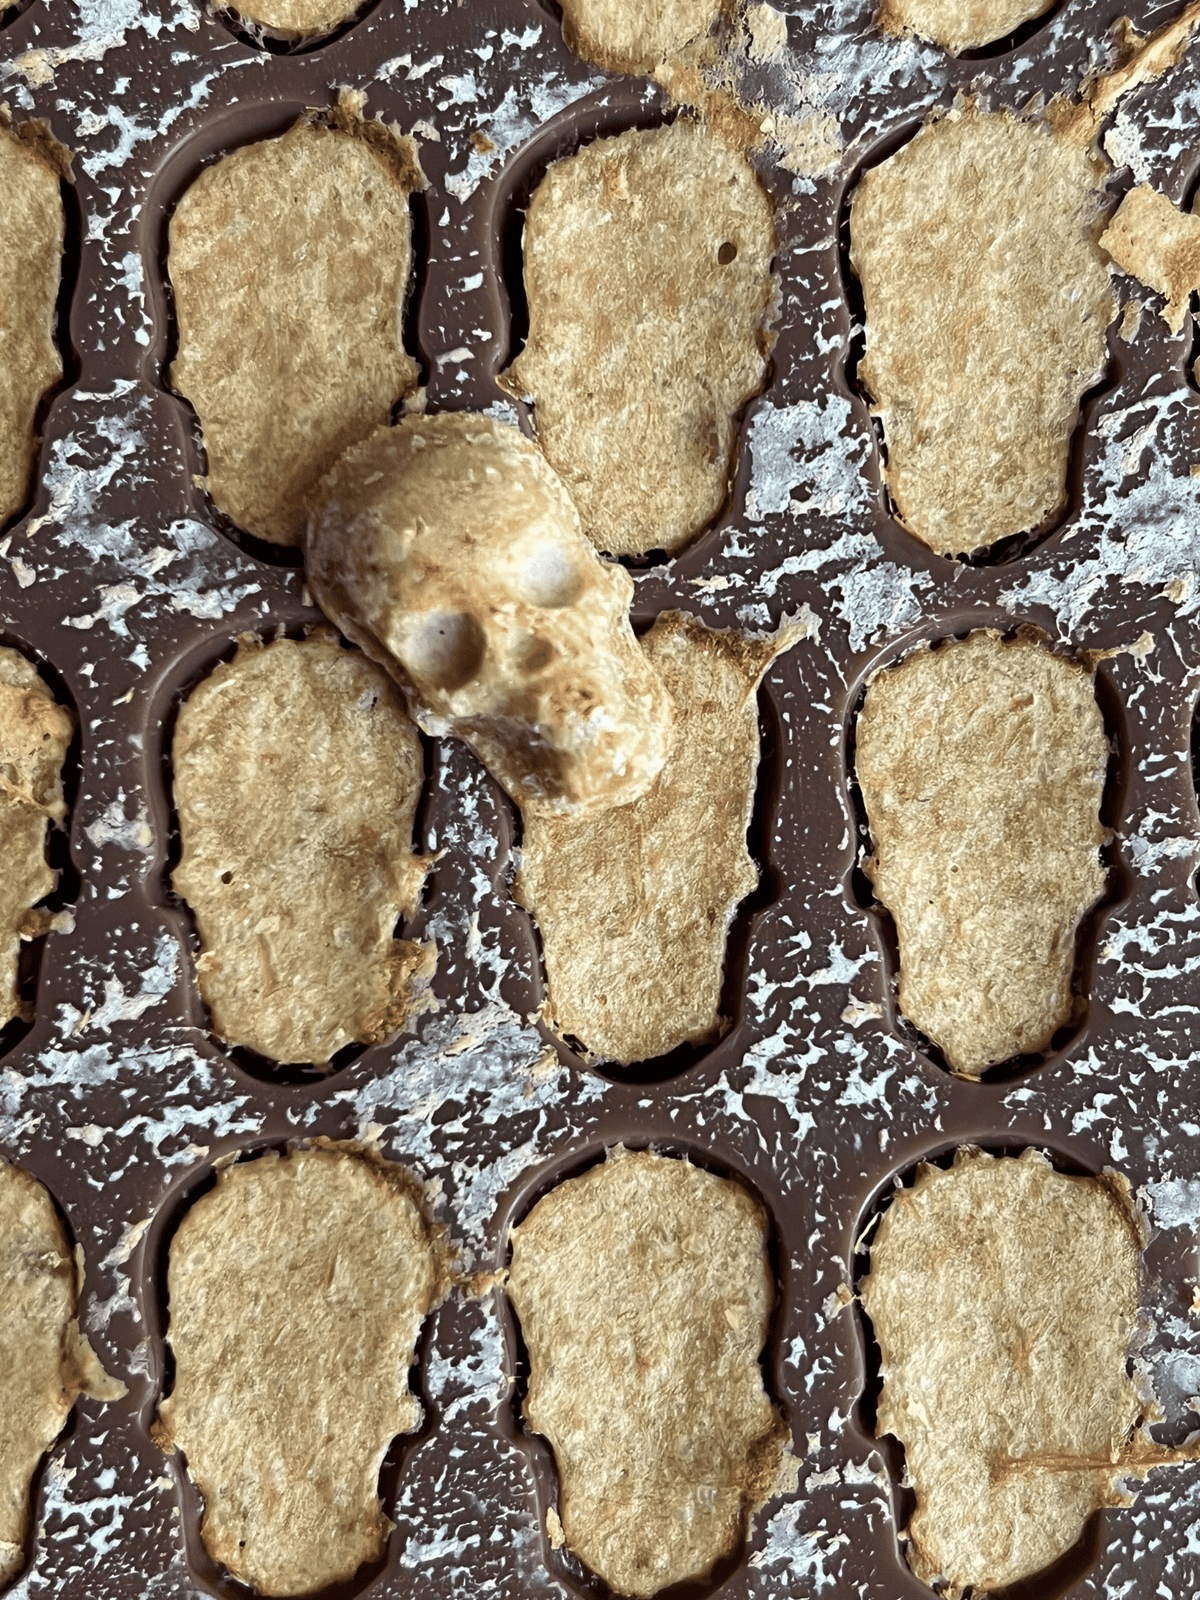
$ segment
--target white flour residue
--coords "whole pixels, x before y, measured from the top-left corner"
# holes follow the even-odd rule
[[[109,844],[127,851],[150,851],[154,842],[153,833],[143,806],[139,804],[132,817],[126,817],[125,812],[129,802],[122,788],[99,817],[84,826],[84,831],[97,850]]]
[[[65,1030],[72,1038],[93,1032],[108,1033],[114,1023],[139,1019],[149,1009],[162,1003],[172,991],[178,979],[180,963],[179,947],[173,937],[164,934],[157,942],[153,962],[139,973],[140,987],[137,993],[128,993],[122,980],[114,975],[104,976],[102,983],[104,998],[100,1004],[81,1011],[68,1003],[59,1008]]]
[[[509,154],[527,141],[543,123],[579,99],[603,86],[603,80],[591,77],[582,83],[573,82],[557,73],[551,72],[519,95],[514,85],[508,86],[499,105],[492,111],[480,109],[475,119],[477,129],[492,148],[472,149],[464,167],[446,175],[444,188],[460,202],[465,202],[483,180],[492,174]]]
[[[481,1317],[470,1333],[471,1354],[457,1360],[447,1358],[433,1345],[422,1369],[425,1388],[438,1407],[442,1425],[450,1423],[464,1411],[482,1401],[492,1410],[507,1393],[510,1380],[505,1373],[504,1344],[498,1320],[492,1312],[481,1308]]]
[[[199,7],[190,0],[176,0],[167,18],[147,11],[143,0],[73,0],[76,19],[73,44],[32,50],[10,62],[0,64],[0,78],[18,74],[37,86],[52,84],[58,67],[70,62],[99,62],[111,51],[126,46],[128,32],[139,27],[156,39],[164,28],[182,27],[194,33],[202,21]]]
[[[746,499],[746,517],[753,522],[769,514],[789,513],[827,517],[861,514],[868,508],[867,488],[862,469],[871,445],[867,437],[854,431],[852,405],[842,396],[830,393],[821,400],[803,401],[787,406],[760,403],[751,418],[748,439],[751,461],[751,480]]]
[[[1153,1221],[1159,1228],[1200,1227],[1200,1178],[1180,1178],[1148,1183],[1144,1188],[1153,1208]]]
[[[850,1542],[846,1533],[830,1534],[824,1521],[811,1533],[800,1529],[801,1509],[792,1503],[780,1509],[768,1521],[766,1529],[767,1539],[763,1549],[750,1555],[748,1564],[752,1571],[771,1577],[771,1585],[765,1589],[756,1584],[755,1591],[778,1595],[780,1581],[807,1579],[812,1587],[806,1592],[819,1595],[836,1590],[840,1580],[840,1565],[831,1570],[827,1564],[836,1551]]]

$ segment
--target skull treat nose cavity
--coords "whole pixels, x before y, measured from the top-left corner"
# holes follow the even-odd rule
[[[426,732],[463,738],[519,805],[569,815],[587,815],[638,799],[657,778],[668,752],[676,713],[672,697],[633,634],[628,614],[633,582],[623,568],[601,560],[581,532],[578,514],[564,485],[534,445],[512,428],[476,414],[408,416],[348,451],[325,481],[308,532],[308,576],[317,600],[343,631],[396,678]]]

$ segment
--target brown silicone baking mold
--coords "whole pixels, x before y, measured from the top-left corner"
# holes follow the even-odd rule
[[[837,118],[848,153],[830,176],[809,178],[757,157],[779,211],[781,300],[769,387],[746,408],[730,501],[712,526],[671,564],[637,566],[636,624],[677,606],[716,626],[767,627],[808,605],[821,630],[774,665],[760,698],[764,753],[752,839],[763,877],[731,936],[721,1041],[618,1073],[588,1067],[528,1022],[542,995],[536,932],[508,896],[520,819],[464,748],[430,743],[418,843],[442,851],[413,932],[439,940],[438,1010],[389,1047],[348,1052],[333,1074],[278,1072],[213,1040],[193,981],[191,920],[167,887],[173,847],[168,728],[182,693],[248,630],[266,636],[316,622],[294,556],[239,536],[191,482],[204,463],[191,412],[164,382],[174,339],[163,249],[169,209],[204,162],[330,104],[340,85],[366,91],[368,112],[417,132],[430,188],[413,199],[416,265],[405,325],[434,409],[512,408],[494,385],[522,337],[519,212],[548,161],[592,138],[674,114],[653,84],[592,69],[566,51],[554,8],[529,0],[380,0],[328,41],[290,50],[188,0],[33,0],[0,30],[1,91],[17,119],[40,115],[77,157],[60,341],[69,375],[48,404],[34,501],[0,536],[0,628],[79,712],[69,838],[51,844],[76,926],[33,952],[36,1022],[1,1041],[0,1151],[45,1182],[87,1258],[83,1324],[129,1398],[106,1406],[84,1400],[40,1469],[28,1566],[14,1593],[70,1599],[245,1594],[203,1555],[195,1492],[149,1438],[157,1398],[170,1379],[163,1266],[172,1228],[219,1158],[318,1135],[368,1137],[444,1191],[442,1214],[475,1268],[503,1266],[506,1228],[549,1186],[620,1140],[677,1153],[744,1179],[769,1209],[779,1300],[763,1373],[792,1430],[800,1487],[757,1514],[747,1547],[690,1596],[917,1598],[896,1534],[907,1504],[895,1442],[871,1438],[877,1369],[867,1327],[837,1291],[863,1270],[856,1242],[895,1180],[969,1139],[995,1150],[1037,1145],[1072,1172],[1118,1167],[1154,1208],[1144,1300],[1158,1327],[1137,1356],[1164,1406],[1163,1440],[1183,1439],[1200,1379],[1191,1306],[1200,1200],[1200,920],[1194,879],[1200,835],[1191,759],[1200,605],[1200,405],[1191,380],[1192,332],[1170,337],[1149,294],[1118,276],[1120,297],[1148,307],[1130,342],[1109,331],[1109,371],[1081,409],[1066,514],[1020,546],[967,567],[930,554],[891,519],[878,476],[878,445],[856,378],[858,300],[846,261],[847,198],[857,175],[963,90],[1010,107],[1077,85],[1106,60],[1119,6],[1070,0],[1011,40],[964,59],[875,32],[871,0],[821,0],[790,15],[785,58],[740,64],[744,92]],[[954,1080],[894,1009],[891,931],[864,894],[852,759],[854,717],[867,674],[921,641],[1029,622],[1059,649],[1117,651],[1099,667],[1100,699],[1114,747],[1107,794],[1109,897],[1081,933],[1078,978],[1087,1015],[1041,1059],[1013,1062],[979,1085]],[[605,1591],[544,1533],[555,1492],[552,1460],[520,1423],[521,1350],[510,1312],[497,1296],[454,1296],[428,1321],[414,1374],[426,1422],[389,1453],[380,1488],[395,1525],[383,1566],[326,1595],[599,1596]],[[1131,1509],[1107,1511],[1060,1568],[1021,1587],[1028,1599],[1190,1596],[1200,1584],[1200,1467],[1154,1477]],[[1199,156],[1200,54],[1130,98],[1119,113],[1114,195],[1137,179],[1189,200]],[[1171,14],[1144,1],[1126,8],[1143,33]]]

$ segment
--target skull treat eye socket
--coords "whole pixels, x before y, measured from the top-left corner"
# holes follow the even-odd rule
[[[571,605],[580,597],[586,581],[572,555],[547,543],[528,555],[521,564],[518,575],[518,588],[529,603],[540,608],[551,609]]]
[[[402,659],[404,666],[417,684],[451,692],[464,686],[477,676],[487,653],[486,639],[478,622],[471,615],[458,611],[445,611],[431,615],[417,627],[404,649]]]

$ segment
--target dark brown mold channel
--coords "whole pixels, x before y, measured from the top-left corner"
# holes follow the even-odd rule
[[[61,675],[40,655],[4,630],[0,630],[0,645],[21,655],[33,665],[57,704],[69,710],[74,722],[74,732],[68,746],[62,770],[62,782],[66,813],[62,823],[48,822],[44,848],[46,860],[57,880],[52,891],[32,908],[52,917],[70,910],[78,900],[82,880],[73,860],[70,845],[72,822],[80,786],[82,742],[79,708]],[[36,1024],[39,982],[50,929],[19,945],[17,971],[17,998],[28,1014],[12,1018],[0,1031],[0,1059],[29,1034]]]
[[[222,534],[254,559],[275,567],[302,569],[304,556],[302,547],[279,545],[249,533],[220,508],[193,479],[207,475],[207,458],[199,419],[190,402],[170,385],[170,370],[179,350],[179,332],[174,293],[169,274],[169,228],[176,208],[201,173],[238,149],[282,137],[299,121],[306,118],[326,127],[334,126],[334,106],[317,111],[303,99],[282,99],[245,104],[215,123],[202,125],[170,153],[159,168],[143,208],[142,241],[148,309],[153,331],[142,367],[146,384],[165,393],[174,404],[185,468],[181,491],[186,513]],[[409,195],[411,266],[401,314],[403,350],[418,364],[416,383],[420,388],[428,382],[431,362],[418,337],[418,305],[429,256],[429,203],[420,189]],[[405,409],[403,397],[393,405],[392,421]]]
[[[170,1249],[176,1232],[191,1207],[216,1186],[216,1168],[211,1164],[186,1176],[163,1198],[142,1244],[140,1279],[148,1352],[147,1393],[138,1413],[141,1430],[157,1445],[154,1434],[160,1403],[173,1392],[176,1372],[175,1357],[170,1345],[168,1276]],[[186,1559],[190,1577],[200,1591],[219,1600],[243,1600],[255,1592],[207,1555],[200,1535],[205,1500],[187,1470],[186,1457],[177,1449],[164,1457],[176,1486]],[[422,1409],[417,1429],[392,1439],[380,1466],[377,1494],[385,1516],[395,1507],[406,1462],[438,1429],[440,1413],[427,1392],[424,1381],[436,1307],[424,1318],[406,1383]],[[397,1561],[399,1540],[393,1527],[379,1559],[362,1565],[354,1578],[313,1591],[313,1600],[355,1600]],[[269,1153],[304,1147],[305,1141],[275,1140],[260,1140],[239,1150],[234,1164],[249,1162]],[[353,1137],[350,1129],[336,1137]]]
[[[872,852],[869,823],[856,772],[856,725],[871,680],[879,671],[898,665],[918,648],[933,648],[991,627],[1007,640],[1023,634],[1066,660],[1079,661],[1078,654],[1052,645],[1040,630],[1013,623],[1012,616],[982,614],[932,620],[924,629],[871,660],[850,688],[845,736],[844,799],[852,835],[857,843],[854,864],[844,881],[845,902],[867,917],[883,963],[883,1003],[886,1022],[894,1034],[933,1066],[957,1078],[940,1048],[902,1014],[898,1002],[899,949],[896,928],[890,912],[877,900],[862,863]],[[1129,772],[1129,736],[1122,702],[1102,670],[1093,671],[1094,692],[1108,740],[1110,751],[1099,816],[1109,838],[1099,852],[1106,876],[1106,894],[1082,918],[1075,935],[1075,959],[1070,986],[1075,1008],[1071,1020],[1058,1029],[1045,1049],[1012,1057],[985,1070],[978,1080],[963,1076],[960,1081],[999,1084],[1055,1066],[1077,1050],[1089,1030],[1092,984],[1100,934],[1109,917],[1130,901],[1134,880],[1122,857],[1117,840]]]
[[[897,1558],[913,1594],[943,1592],[940,1586],[931,1591],[910,1573],[904,1555],[904,1533],[916,1508],[916,1496],[908,1482],[904,1446],[893,1435],[876,1435],[878,1403],[883,1387],[882,1358],[871,1320],[863,1306],[860,1288],[870,1269],[870,1244],[879,1222],[897,1192],[914,1187],[918,1166],[928,1165],[945,1170],[951,1167],[959,1149],[969,1145],[997,1158],[1016,1158],[1032,1146],[1047,1159],[1055,1171],[1068,1175],[1095,1178],[1096,1171],[1061,1149],[1012,1134],[992,1134],[941,1142],[877,1186],[856,1221],[851,1252],[855,1329],[864,1370],[862,1390],[850,1416],[854,1426],[882,1457],[888,1474]],[[1090,1516],[1077,1543],[1048,1568],[1018,1583],[987,1591],[990,1600],[1064,1600],[1103,1554],[1103,1511]]]
[[[567,1066],[577,1069],[584,1065],[611,1082],[635,1085],[663,1085],[695,1069],[720,1048],[734,1058],[739,1055],[737,1035],[743,1031],[749,956],[757,924],[763,912],[778,902],[783,880],[771,848],[772,829],[778,817],[786,757],[782,722],[766,687],[759,687],[757,698],[760,755],[746,846],[760,876],[756,888],[736,906],[726,938],[718,1011],[720,1020],[718,1030],[706,1039],[680,1045],[668,1053],[637,1062],[618,1063],[590,1054],[585,1042],[569,1034],[560,1036],[539,1020],[538,1030]],[[536,977],[531,1010],[538,1008],[548,997],[542,941],[535,919],[530,915],[528,920],[536,950]],[[520,813],[514,807],[514,843],[520,847]]]
[[[242,636],[209,639],[177,662],[157,688],[147,715],[147,796],[155,842],[154,864],[146,881],[150,901],[166,911],[181,948],[186,952],[185,1010],[193,1025],[206,1035],[212,1047],[241,1073],[258,1083],[278,1085],[317,1085],[343,1070],[371,1050],[389,1050],[395,1041],[377,1045],[352,1043],[343,1047],[326,1063],[280,1063],[246,1046],[230,1044],[214,1032],[194,969],[202,946],[193,910],[173,889],[172,878],[182,853],[178,811],[174,800],[172,750],[175,730],[181,706],[218,665],[234,659]],[[265,645],[278,638],[303,639],[316,626],[329,626],[324,618],[308,613],[283,620],[257,635]],[[421,733],[425,776],[414,822],[413,851],[420,852],[428,803],[432,743]],[[402,918],[396,923],[394,938],[414,938],[425,909],[423,902],[411,924]],[[427,878],[422,901],[427,900],[431,889]],[[342,647],[352,651],[356,648],[339,637]]]
[[[489,376],[509,398],[527,435],[536,439],[536,408],[516,389],[511,389],[500,380],[521,354],[529,335],[529,311],[523,273],[523,232],[528,206],[551,165],[573,156],[590,144],[637,130],[647,130],[673,123],[683,112],[654,86],[640,79],[625,77],[608,86],[601,97],[582,100],[546,123],[506,165],[493,186],[485,223],[507,342],[498,344]],[[776,363],[768,354],[762,387],[745,401],[731,419],[733,443],[723,501],[711,519],[673,553],[659,547],[636,556],[623,555],[615,559],[634,572],[666,567],[686,556],[697,571],[715,553],[723,530],[737,514],[738,485],[744,496],[746,427],[751,410],[776,386]],[[781,309],[783,289],[779,261],[782,239],[770,267],[777,284],[775,308],[762,330],[769,350],[774,343],[772,329]],[[755,172],[773,208],[776,231],[781,235],[786,223],[781,205],[759,165]]]
[[[649,1149],[661,1156],[689,1161],[694,1166],[739,1184],[759,1204],[767,1222],[766,1254],[775,1296],[765,1343],[758,1359],[765,1392],[777,1414],[788,1424],[778,1377],[783,1359],[783,1325],[788,1304],[790,1276],[789,1258],[775,1213],[747,1171],[708,1150],[703,1150],[670,1137],[654,1138],[642,1126],[623,1139],[608,1137],[603,1145],[590,1145],[525,1176],[508,1196],[496,1223],[499,1263],[506,1270],[511,1262],[510,1231],[521,1224],[540,1200],[565,1181],[576,1178],[604,1162],[616,1142],[631,1150]],[[505,1369],[513,1378],[510,1400],[497,1409],[497,1423],[501,1434],[525,1456],[533,1482],[542,1555],[547,1570],[575,1600],[620,1600],[620,1595],[563,1546],[556,1550],[551,1546],[546,1525],[547,1512],[559,1508],[559,1481],[553,1450],[548,1440],[532,1431],[522,1416],[530,1377],[530,1358],[518,1318],[506,1292],[494,1290],[496,1314],[504,1343]],[[714,1566],[709,1578],[678,1583],[658,1590],[654,1600],[707,1600],[745,1565],[755,1518],[765,1513],[754,1513],[738,1547]]]
[[[850,332],[845,350],[837,364],[836,376],[875,446],[864,469],[879,518],[892,524],[912,547],[912,556],[931,564],[931,570],[1000,567],[1023,559],[1077,520],[1083,504],[1084,473],[1095,420],[1102,400],[1120,385],[1125,371],[1118,334],[1119,316],[1110,323],[1106,335],[1108,356],[1101,378],[1081,395],[1069,440],[1061,505],[1036,527],[1022,531],[974,553],[961,552],[951,557],[936,552],[905,527],[884,480],[888,451],[882,420],[873,414],[874,398],[858,374],[866,345],[866,312],[861,284],[852,264],[850,215],[855,193],[864,175],[896,155],[944,108],[933,107],[919,119],[908,120],[877,141],[846,179],[838,204],[838,259],[841,283],[850,318]],[[1114,207],[1130,180],[1107,185]]]

